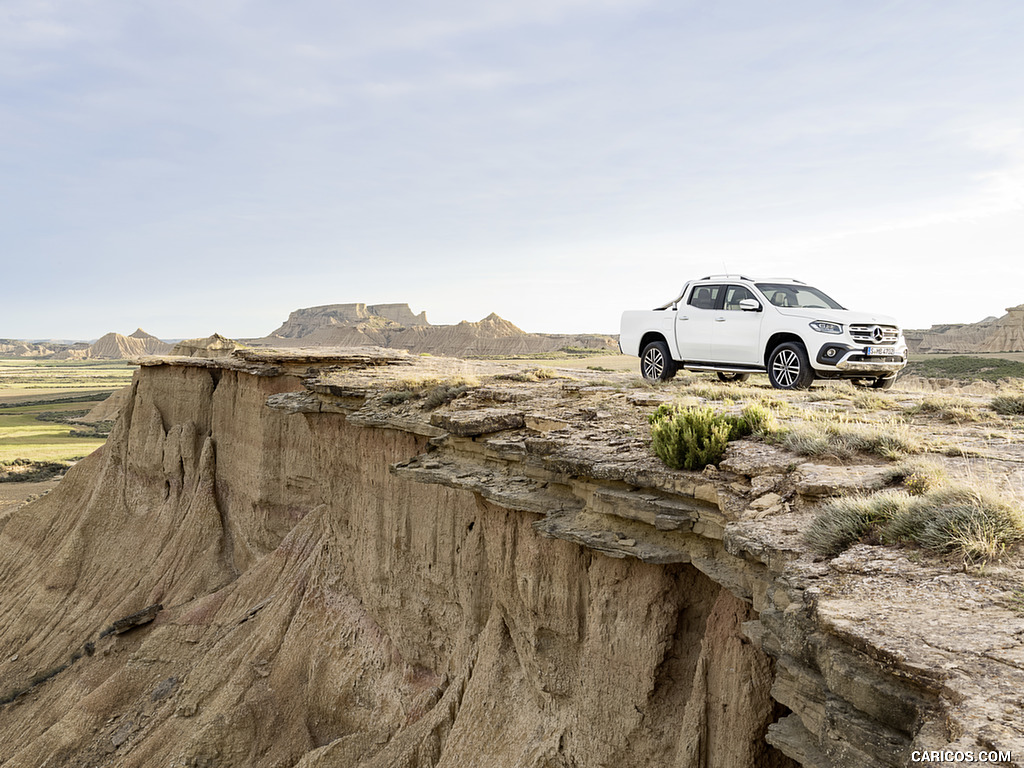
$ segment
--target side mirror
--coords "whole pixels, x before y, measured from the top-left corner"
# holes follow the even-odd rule
[[[761,304],[755,299],[743,299],[739,302],[739,306],[742,311],[753,312],[758,312],[762,310]]]

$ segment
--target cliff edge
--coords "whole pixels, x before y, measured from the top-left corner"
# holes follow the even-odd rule
[[[719,471],[669,471],[648,454],[645,417],[665,396],[657,391],[611,387],[589,374],[539,375],[511,365],[417,358],[388,350],[248,350],[221,358],[145,358],[107,444],[74,467],[56,490],[0,521],[0,765],[14,766],[446,766],[879,766],[907,765],[914,750],[952,748],[1012,751],[1012,766],[1024,758],[1019,692],[1024,686],[1024,618],[1002,605],[1008,590],[983,577],[910,560],[901,551],[861,544],[831,562],[807,552],[800,535],[821,496],[849,487],[848,475],[767,445],[737,442]]]

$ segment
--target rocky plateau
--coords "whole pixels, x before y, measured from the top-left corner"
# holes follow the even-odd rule
[[[229,357],[144,357],[109,439],[44,497],[0,516],[0,766],[225,766],[394,768],[664,766],[679,768],[765,766],[904,767],[918,750],[996,750],[1013,755],[1003,764],[1024,765],[1024,627],[1015,572],[994,566],[984,573],[905,550],[861,543],[831,561],[809,551],[801,536],[823,498],[886,482],[881,460],[811,460],[755,440],[734,442],[719,469],[669,471],[650,454],[647,417],[658,404],[676,399],[680,384],[645,387],[633,375],[532,369],[523,364],[429,358],[376,348],[235,350]],[[1016,417],[975,427],[928,423],[932,440],[953,439],[963,452],[948,459],[950,473],[991,470],[1007,485],[1019,484],[1024,449]],[[924,395],[895,392],[885,396],[911,402]]]

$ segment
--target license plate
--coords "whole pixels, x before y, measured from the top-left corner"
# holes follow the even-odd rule
[[[867,347],[865,353],[868,356],[895,356],[895,347]]]

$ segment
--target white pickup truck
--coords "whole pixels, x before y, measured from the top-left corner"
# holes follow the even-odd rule
[[[648,380],[668,380],[680,369],[716,371],[723,381],[744,381],[753,373],[767,373],[773,387],[781,389],[807,389],[816,378],[846,378],[861,386],[886,389],[892,386],[898,373],[907,363],[907,348],[900,328],[892,317],[847,310],[820,290],[793,279],[755,279],[739,275],[713,275],[686,283],[677,299],[654,310],[627,311],[622,314],[619,345],[622,353],[639,356],[641,374]]]

